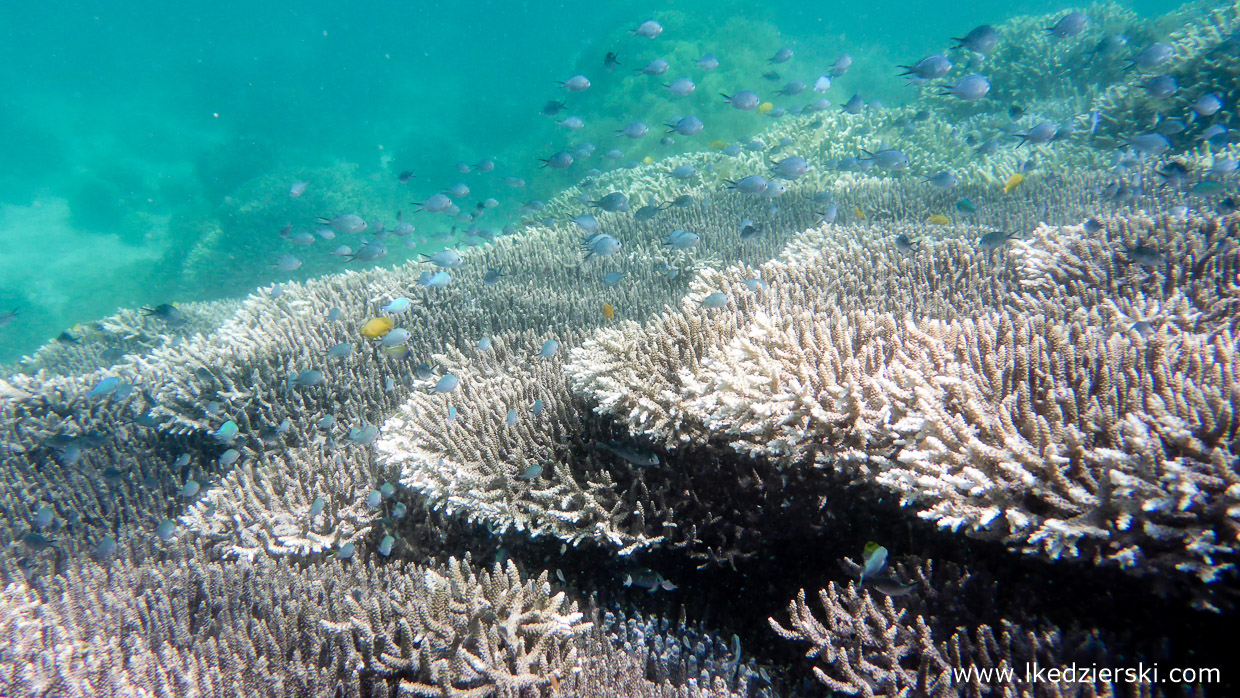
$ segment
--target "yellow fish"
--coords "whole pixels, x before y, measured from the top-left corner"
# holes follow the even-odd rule
[[[866,215],[863,210],[856,206],[854,212],[856,218],[861,219],[865,219]]]
[[[643,159],[643,163],[648,165],[654,162],[654,158],[653,157],[648,155]]]
[[[951,221],[946,215],[940,214],[934,214],[927,219],[926,223],[934,225],[948,225]]]
[[[401,359],[406,358],[409,352],[409,348],[404,344],[383,348],[383,351],[394,358]]]
[[[1024,180],[1024,174],[1016,173],[1009,178],[1003,188],[1003,193],[1008,194],[1015,190]]]
[[[766,114],[770,112],[773,108],[773,104],[770,102],[763,102],[758,106],[757,111],[760,114]]]
[[[728,146],[725,141],[715,139],[717,140],[712,140],[708,143],[708,147],[715,150],[721,150]]]
[[[375,339],[384,336],[394,327],[394,323],[390,318],[384,317],[378,317],[369,321],[361,328],[360,333],[363,337],[370,339]]]
[[[614,306],[608,303],[604,303],[603,308],[603,314],[605,318],[610,319],[614,319]]]

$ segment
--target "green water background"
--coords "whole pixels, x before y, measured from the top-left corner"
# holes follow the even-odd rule
[[[854,57],[853,67],[826,95],[839,105],[855,92],[896,105],[912,97],[893,67],[947,47],[949,37],[1020,14],[1041,14],[1076,6],[1061,2],[718,2],[318,2],[142,2],[2,3],[0,22],[0,310],[19,310],[17,320],[0,329],[0,361],[13,360],[67,328],[125,307],[241,295],[261,285],[330,272],[346,265],[326,252],[347,239],[293,249],[276,234],[285,223],[308,229],[316,215],[356,212],[392,223],[402,209],[424,235],[452,224],[443,217],[412,216],[410,203],[461,180],[473,188],[469,203],[492,196],[502,203],[479,222],[493,229],[520,220],[519,203],[549,197],[593,166],[604,167],[603,151],[621,146],[628,160],[705,148],[708,140],[733,140],[760,131],[769,121],[725,107],[717,92],[755,88],[766,100],[779,85],[759,78],[776,49],[792,45],[797,57],[777,71],[810,83],[844,50]],[[569,111],[588,122],[585,131],[570,133],[538,113],[544,101],[565,96],[554,84],[580,72],[595,83],[584,95],[569,95]],[[666,79],[687,75],[699,83],[694,96],[675,101],[662,92],[660,80],[631,73],[656,56],[673,63]],[[654,125],[682,113],[695,113],[708,124],[701,137],[658,146]],[[592,159],[568,172],[540,170],[536,159],[584,140],[599,147]],[[632,118],[652,124],[652,134],[634,144],[611,133]],[[629,30],[648,17],[660,20],[666,31],[654,41],[632,36]],[[285,250],[306,261],[296,273],[278,272],[269,266]],[[456,162],[476,163],[485,157],[498,163],[490,175],[457,173]],[[1125,4],[1143,15],[1161,14],[1179,5],[1168,0]],[[692,64],[705,52],[718,55],[720,70],[707,74]],[[417,252],[393,243],[384,264],[396,263]],[[311,186],[300,200],[288,198],[288,185],[304,178]],[[611,74],[602,69],[602,58],[616,50],[623,67]],[[501,181],[504,176],[523,177],[528,186],[516,190]],[[808,92],[779,104],[810,103],[819,95]],[[418,175],[409,185],[396,181],[403,169]]]

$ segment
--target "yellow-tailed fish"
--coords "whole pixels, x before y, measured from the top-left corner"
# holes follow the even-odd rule
[[[1016,173],[1009,178],[1003,188],[1003,193],[1008,194],[1014,191],[1025,179],[1023,174]]]
[[[610,319],[614,319],[614,306],[608,303],[604,303],[603,308],[603,314],[605,318]]]
[[[773,108],[773,104],[770,102],[763,102],[758,106],[757,111],[760,114],[766,114],[770,112]]]
[[[717,140],[712,140],[708,143],[708,147],[715,150],[721,150],[728,146],[725,141],[715,139]]]
[[[648,155],[643,159],[643,163],[648,165],[654,162],[654,158],[653,157]]]
[[[863,210],[859,207],[855,207],[854,214],[856,218],[861,219],[865,219],[866,215]]]
[[[926,223],[934,225],[948,225],[951,221],[945,214],[933,214],[926,221]]]
[[[378,317],[369,321],[361,328],[360,333],[363,337],[370,339],[375,339],[383,336],[389,332],[394,326],[394,322],[389,318],[385,317]]]

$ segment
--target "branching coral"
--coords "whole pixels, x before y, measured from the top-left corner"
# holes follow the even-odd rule
[[[458,351],[437,358],[461,383],[450,395],[415,394],[383,428],[384,436],[377,444],[389,464],[401,472],[403,484],[425,494],[432,506],[461,511],[470,519],[491,522],[500,532],[511,526],[537,534],[551,533],[575,544],[586,538],[603,540],[625,552],[658,541],[645,535],[643,516],[632,522],[620,489],[598,462],[591,444],[583,443],[582,408],[565,387],[559,357],[537,358],[540,343],[523,336],[495,338],[491,349],[471,358]],[[453,404],[462,406],[458,415],[448,412]]]
[[[546,572],[536,578],[524,577],[512,563],[477,572],[468,559],[431,567],[392,563],[325,561],[302,566],[260,558],[252,566],[212,561],[189,544],[153,549],[124,545],[118,559],[106,564],[74,559],[59,576],[11,582],[0,595],[0,688],[14,695],[109,696],[155,695],[178,696],[365,696],[393,694],[474,696],[551,695],[561,688],[582,696],[605,695],[608,686],[629,686],[635,695],[729,695],[721,674],[705,674],[701,687],[646,680],[641,665],[613,645],[564,592],[554,590]]]
[[[744,453],[788,465],[842,467],[857,479],[896,490],[923,518],[1006,540],[1013,547],[1055,558],[1065,555],[1115,563],[1135,573],[1192,574],[1209,583],[1233,564],[1237,486],[1234,403],[1240,381],[1231,326],[1232,291],[1215,283],[1233,276],[1237,252],[1230,248],[1208,258],[1170,256],[1151,284],[1167,296],[1178,285],[1195,321],[1172,333],[1164,326],[1148,337],[1114,332],[1099,314],[1048,320],[1074,306],[1062,300],[1080,286],[1044,284],[1049,268],[1066,275],[1073,267],[1048,262],[1070,250],[1092,249],[1100,261],[1123,252],[1124,234],[1103,234],[1097,243],[1079,242],[1066,231],[1043,233],[990,261],[952,241],[929,244],[911,260],[894,251],[874,256],[854,235],[824,226],[791,243],[786,261],[701,274],[679,311],[668,310],[644,329],[633,323],[599,332],[574,352],[568,371],[571,385],[634,429],[671,447],[721,441]],[[698,305],[710,293],[726,294],[728,306],[712,309]],[[1229,231],[1234,219],[1201,222],[1204,230]],[[1075,302],[1104,308],[1091,286]],[[767,285],[752,291],[744,282],[756,275]],[[946,302],[918,301],[934,292]]]
[[[968,582],[968,575],[949,570],[950,579],[936,574],[930,561],[901,568],[920,591],[910,596],[886,596],[851,581],[841,586],[833,582],[817,593],[825,615],[819,619],[802,589],[788,605],[788,628],[772,617],[769,626],[783,639],[811,643],[805,656],[813,660],[812,674],[833,691],[872,698],[907,695],[932,696],[1111,696],[1129,695],[1111,680],[1066,681],[1030,681],[1037,667],[1061,668],[1070,662],[1076,641],[1095,642],[1092,637],[1065,639],[1063,632],[1052,626],[1022,627],[1003,620],[997,628],[984,624],[971,627],[954,627],[928,612],[928,606],[943,605],[922,599],[918,594],[935,597],[961,590]],[[1161,689],[1147,682],[1139,690],[1142,696],[1162,695]]]

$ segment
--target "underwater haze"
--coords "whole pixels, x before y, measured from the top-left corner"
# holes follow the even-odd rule
[[[702,83],[702,94],[732,82],[724,76],[761,73],[769,45],[796,45],[802,62],[828,65],[840,51],[855,54],[857,67],[833,88],[833,95],[855,90],[899,105],[911,96],[887,67],[929,52],[967,27],[1026,13],[1052,12],[1068,3],[1024,2],[989,4],[739,2],[661,3],[295,3],[184,3],[171,10],[140,3],[72,3],[55,8],[10,3],[0,10],[3,61],[0,143],[7,163],[0,176],[0,309],[18,310],[20,321],[0,329],[0,360],[12,361],[64,330],[125,307],[233,296],[287,276],[270,272],[281,251],[275,233],[298,217],[328,214],[316,193],[328,189],[364,214],[387,217],[461,178],[454,164],[494,158],[499,172],[527,180],[527,189],[516,191],[498,182],[466,178],[480,197],[494,196],[503,206],[490,216],[496,227],[521,220],[516,204],[548,196],[572,180],[539,172],[537,159],[567,140],[538,110],[559,93],[554,82],[581,72],[600,76],[599,91],[622,79],[600,71],[605,52],[618,50],[625,73],[657,53],[630,40],[628,25],[655,14],[676,38],[664,40],[664,54],[714,50],[722,63],[716,80]],[[650,97],[658,83],[651,78],[587,101],[580,116],[592,122],[620,111],[656,123],[671,115]],[[275,207],[276,189],[322,171],[299,206]],[[300,276],[340,268],[335,258],[310,253]],[[626,154],[626,160],[698,147],[643,145]],[[735,120],[716,129],[724,139],[753,131],[752,123]],[[1149,1],[1130,5],[1144,16],[1166,11],[1176,3]],[[407,187],[395,180],[406,169],[417,175]]]
[[[1240,695],[1233,638],[1240,588],[1240,2],[707,2],[315,2],[5,3],[0,13],[0,345],[0,697],[481,698],[1171,697]]]

